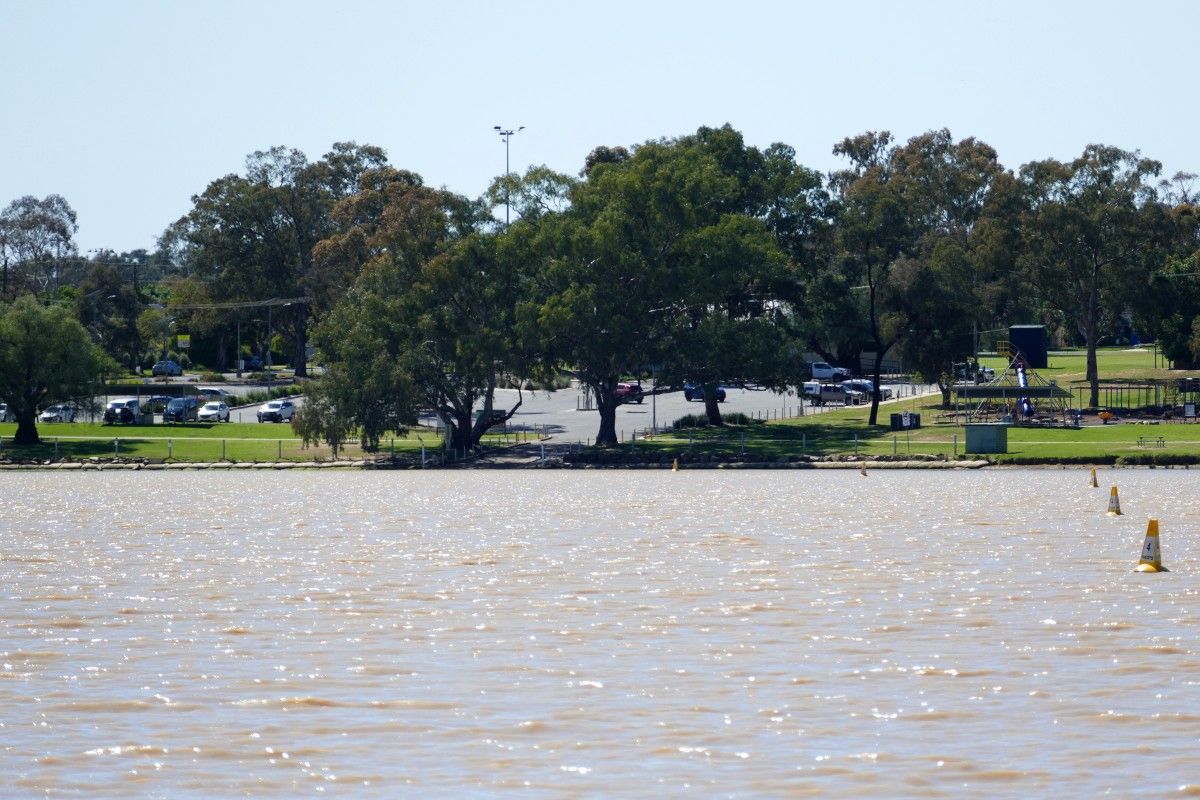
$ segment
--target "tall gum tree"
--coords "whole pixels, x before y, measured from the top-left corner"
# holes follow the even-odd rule
[[[1086,344],[1086,379],[1089,384],[1089,407],[1099,406],[1099,378],[1096,353],[1105,314],[1125,305],[1120,293],[1123,271],[1132,264],[1145,264],[1146,257],[1155,251],[1164,237],[1164,217],[1153,180],[1162,171],[1159,162],[1114,147],[1096,144],[1087,146],[1081,156],[1067,164],[1051,159],[1024,164],[1019,173],[1026,195],[1026,211],[1021,224],[1025,235],[1024,262],[1031,278],[1046,299],[1070,318]]]
[[[539,218],[530,258],[538,261],[536,292],[518,310],[525,339],[541,343],[545,360],[571,370],[595,395],[599,419],[596,442],[606,446],[617,445],[616,411],[621,402],[616,385],[625,377],[639,377],[649,365],[663,364],[680,353],[685,344],[675,333],[680,309],[692,306],[701,316],[720,295],[721,281],[714,273],[696,274],[697,262],[705,248],[699,232],[721,221],[723,201],[737,192],[737,181],[723,169],[715,156],[687,141],[664,140],[640,144],[627,158],[620,150],[593,151],[586,179],[571,189],[569,210]],[[763,235],[764,246],[773,247],[770,237]],[[698,294],[705,283],[709,289],[702,297]],[[742,231],[735,224],[726,233]],[[675,373],[683,372],[676,360]]]
[[[301,151],[282,147],[252,153],[246,160],[246,175],[227,175],[211,183],[202,194],[193,197],[193,210],[168,229],[163,238],[163,246],[178,250],[197,274],[219,286],[212,299],[223,302],[262,301],[271,298],[300,297],[313,299],[291,305],[273,317],[273,325],[291,337],[296,376],[307,376],[308,327],[314,304],[321,300],[313,294],[326,288],[315,268],[313,250],[317,242],[337,231],[331,214],[335,203],[357,190],[361,177],[368,171],[386,165],[386,155],[380,148],[348,142],[338,143],[319,161],[310,163]]]
[[[955,142],[947,130],[916,135],[902,146],[893,146],[889,133],[868,133],[842,141],[834,150],[851,161],[850,169],[834,174],[832,183],[839,192],[838,238],[842,269],[859,281],[853,288],[861,293],[868,342],[875,352],[871,372],[875,388],[868,423],[877,424],[882,361],[893,348],[904,347],[918,356],[919,371],[938,377],[948,372],[950,360],[971,351],[970,329],[976,304],[970,278],[974,271],[973,236],[997,176],[1003,174],[992,148],[971,138]]]
[[[495,416],[493,402],[501,372],[514,366],[513,310],[516,304],[517,279],[512,260],[498,257],[497,237],[480,229],[487,226],[486,206],[444,191],[425,187],[417,174],[395,170],[376,170],[364,176],[361,191],[341,203],[333,213],[342,231],[319,244],[315,252],[320,271],[334,285],[356,271],[360,273],[344,300],[335,304],[327,320],[317,327],[316,340],[331,368],[318,383],[313,411],[300,419],[310,436],[323,435],[332,445],[352,427],[360,430],[369,449],[376,446],[383,432],[412,423],[416,409],[432,408],[449,430],[448,444],[457,451],[471,450],[488,429],[511,418],[519,404]],[[378,376],[363,374],[365,364]],[[473,413],[482,400],[483,414]]]

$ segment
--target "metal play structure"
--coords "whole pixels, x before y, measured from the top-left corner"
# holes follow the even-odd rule
[[[958,383],[953,388],[956,397],[955,422],[1006,422],[1017,425],[1068,426],[1077,424],[1071,409],[1072,393],[1052,381],[1047,381],[1030,368],[1023,354],[1008,342],[997,342],[997,353],[1010,359],[1008,367],[991,381],[979,384]]]

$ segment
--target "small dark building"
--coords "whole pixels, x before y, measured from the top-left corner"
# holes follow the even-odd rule
[[[1022,352],[1028,366],[1035,369],[1048,367],[1047,336],[1043,325],[1014,325],[1009,327],[1009,340],[1014,350]]]

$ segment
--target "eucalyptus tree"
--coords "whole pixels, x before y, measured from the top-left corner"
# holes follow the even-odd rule
[[[310,163],[302,151],[280,147],[254,152],[247,158],[245,175],[230,174],[211,182],[202,194],[193,197],[193,209],[164,233],[162,246],[180,253],[195,273],[216,285],[215,301],[259,301],[271,298],[308,298],[315,289],[313,247],[337,229],[330,214],[335,203],[358,190],[362,175],[387,163],[383,149],[351,143],[338,143],[319,161]],[[294,303],[278,314],[272,323],[292,339],[296,375],[306,377],[308,326],[313,311],[308,301]]]
[[[1028,206],[1021,223],[1024,234],[1024,262],[1030,277],[1046,299],[1067,315],[1086,344],[1086,378],[1090,385],[1089,406],[1099,405],[1099,380],[1096,351],[1104,321],[1124,308],[1129,267],[1145,271],[1147,259],[1157,260],[1166,218],[1152,180],[1162,171],[1159,162],[1114,147],[1095,144],[1086,147],[1081,156],[1066,164],[1053,159],[1028,163],[1019,170]]]
[[[844,140],[833,150],[851,161],[851,168],[834,174],[831,182],[838,193],[839,213],[837,227],[840,269],[857,281],[869,343],[873,350],[872,379],[879,386],[883,361],[894,348],[905,347],[911,355],[919,354],[918,367],[928,377],[948,375],[951,360],[972,351],[971,328],[978,303],[970,288],[976,267],[974,231],[984,213],[992,188],[1002,171],[992,147],[971,138],[955,142],[947,130],[937,130],[914,137],[902,146],[893,146],[890,133],[868,133]],[[879,395],[875,391],[868,423],[877,424]]]
[[[359,430],[366,448],[374,449],[386,431],[399,431],[414,423],[419,409],[432,409],[447,427],[449,446],[466,451],[475,446],[488,429],[510,418],[518,406],[493,415],[494,394],[504,371],[512,369],[519,359],[513,333],[518,281],[514,260],[499,257],[497,235],[488,232],[487,207],[446,191],[427,187],[415,173],[382,168],[363,175],[361,191],[338,204],[333,215],[341,230],[320,243],[314,252],[319,271],[332,286],[356,273],[352,286],[317,328],[314,339],[329,367],[314,389],[312,406],[301,416],[298,427],[309,440],[321,437],[336,447],[352,431]],[[474,414],[482,400],[482,414]]]
[[[99,345],[108,353],[120,357],[131,374],[140,372],[143,344],[137,321],[146,306],[134,287],[125,281],[115,266],[101,263],[93,265],[79,286],[74,305],[76,317],[88,330]]]
[[[61,195],[52,194],[41,199],[27,195],[12,201],[0,214],[0,297],[8,297],[23,291],[45,292],[55,290],[59,284],[57,279],[63,259],[75,257],[77,250],[73,238],[78,226],[75,212]],[[16,271],[16,280],[10,279],[10,271]]]

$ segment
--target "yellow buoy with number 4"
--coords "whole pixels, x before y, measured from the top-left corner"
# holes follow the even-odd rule
[[[1090,484],[1092,488],[1098,488],[1099,484],[1098,483],[1096,468],[1092,467],[1091,470],[1091,477],[1090,475],[1091,484]]]
[[[672,469],[672,471],[678,471],[679,467],[678,457],[673,460]]]
[[[1110,515],[1120,515],[1123,513],[1121,512],[1117,486],[1113,485],[1111,489],[1107,512]]]
[[[1170,571],[1162,565],[1159,537],[1159,523],[1157,519],[1151,518],[1149,520],[1139,563],[1135,566],[1135,572],[1155,573]]]

